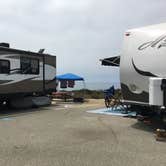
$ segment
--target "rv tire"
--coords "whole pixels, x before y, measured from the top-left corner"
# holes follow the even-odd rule
[[[161,119],[164,129],[166,129],[166,113],[164,112],[162,113],[161,114]]]

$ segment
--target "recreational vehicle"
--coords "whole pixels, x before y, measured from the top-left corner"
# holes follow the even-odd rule
[[[56,56],[53,56],[48,54],[44,54],[42,48],[38,53],[34,52],[33,52],[15,49],[9,47],[9,44],[5,43],[0,43],[0,103],[4,102],[11,103],[17,99],[22,99],[28,96],[41,96],[50,93],[56,89],[56,80],[54,80],[56,73]]]
[[[166,59],[166,23],[155,25],[134,29],[128,30],[124,35],[124,41],[122,50],[120,56],[118,56],[102,59],[102,65],[120,67],[120,79],[121,87],[123,98],[122,102],[126,104],[130,104],[131,106],[136,105],[140,106],[143,108],[147,108],[144,112],[148,110],[148,108],[151,110],[158,110],[164,114],[166,105],[166,63],[165,65]]]

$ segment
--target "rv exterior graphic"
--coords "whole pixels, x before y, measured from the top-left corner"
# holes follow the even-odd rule
[[[127,31],[124,36],[123,48],[120,56],[108,58],[102,60],[102,65],[113,66],[120,66],[120,77],[121,87],[123,98],[123,102],[135,105],[147,106],[152,108],[157,107],[162,107],[166,106],[166,63],[165,65],[166,59],[166,23],[155,25],[140,28],[136,29],[132,29]]]
[[[3,43],[1,43],[0,46],[0,100],[1,102],[6,101],[10,101],[17,98],[29,96],[33,96],[33,94],[35,94],[39,96],[42,95],[47,94],[53,91],[55,91],[56,87],[56,80],[54,80],[56,73],[56,56],[54,56],[42,53],[42,50],[39,51],[39,53],[32,52],[9,48],[9,44]]]

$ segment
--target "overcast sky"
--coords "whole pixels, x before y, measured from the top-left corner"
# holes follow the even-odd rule
[[[57,71],[59,75],[68,72],[72,72],[84,76],[86,80],[92,82],[97,81],[101,82],[116,81],[118,80],[118,70],[107,67],[101,66],[99,60],[103,58],[118,55],[121,51],[123,39],[123,34],[125,30],[137,27],[164,22],[166,22],[166,13],[165,15],[166,4],[166,0],[88,0],[4,0],[0,2],[0,41],[10,43],[11,47],[28,50],[37,51],[41,48],[45,48],[48,53],[57,55]]]

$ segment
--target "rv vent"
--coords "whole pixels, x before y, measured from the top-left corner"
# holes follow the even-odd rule
[[[8,43],[0,43],[0,47],[5,47],[9,48],[10,46],[10,44]]]

